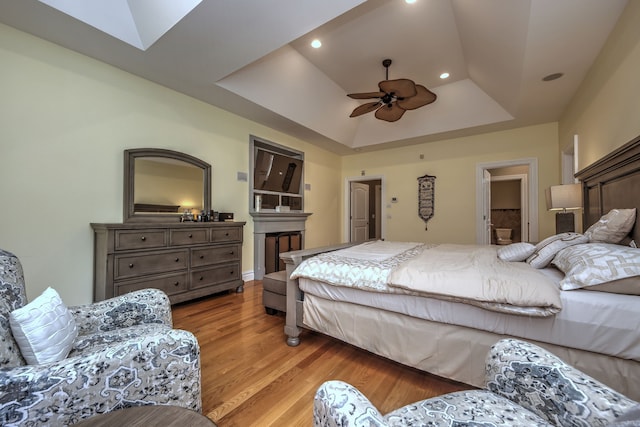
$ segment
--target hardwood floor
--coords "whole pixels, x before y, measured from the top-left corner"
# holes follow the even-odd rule
[[[241,426],[308,426],[312,424],[313,398],[318,387],[326,380],[339,379],[350,383],[362,391],[378,408],[383,414],[412,402],[448,392],[471,388],[396,363],[311,331],[303,331],[299,347],[286,346],[284,331],[284,315],[268,316],[262,305],[262,285],[260,281],[246,282],[244,293],[223,294],[173,306],[174,327],[191,331],[197,336],[201,347],[202,389],[203,413],[222,427]]]

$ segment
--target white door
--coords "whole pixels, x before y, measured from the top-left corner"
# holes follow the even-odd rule
[[[369,185],[355,182],[351,182],[350,189],[350,242],[362,242],[369,239]]]
[[[381,185],[376,185],[375,188],[375,219],[374,217],[375,223],[375,238],[380,239],[382,234],[381,231],[381,216],[382,190]]]
[[[486,169],[484,169],[483,174],[483,181],[482,183],[484,195],[483,198],[483,211],[484,235],[482,244],[491,244],[491,230],[492,226],[491,219],[491,176],[490,172]]]

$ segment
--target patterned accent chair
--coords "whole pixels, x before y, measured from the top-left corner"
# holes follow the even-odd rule
[[[172,329],[171,307],[167,295],[155,289],[143,290],[97,303],[69,308],[77,324],[78,336],[67,358],[61,361],[37,365],[27,365],[11,332],[8,313],[27,304],[22,267],[18,258],[9,252],[0,250],[0,426],[60,426],[73,424],[96,415],[128,407],[147,405],[175,405],[201,412],[200,351],[197,340],[190,332]]]
[[[485,389],[456,392],[420,401],[403,407],[383,416],[365,396],[353,386],[341,381],[328,381],[321,385],[316,394],[314,405],[314,426],[336,427],[341,426],[475,426],[479,427],[504,426],[636,426],[640,425],[640,413],[638,403],[622,395],[565,363],[555,356],[537,346],[514,339],[503,339],[493,346],[486,359]]]

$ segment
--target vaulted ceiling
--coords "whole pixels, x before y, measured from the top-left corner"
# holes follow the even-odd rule
[[[417,0],[411,5],[402,0],[330,0],[316,1],[284,0],[186,0],[179,11],[174,11],[175,0],[95,0],[83,3],[79,13],[76,0],[4,0],[0,2],[0,22],[97,59],[229,111],[339,153],[383,148],[558,120],[590,68],[625,7],[628,0]],[[376,120],[371,113],[351,119],[349,113],[362,102],[347,98],[346,93],[378,91],[377,84],[386,77],[382,59],[393,59],[388,78],[408,78],[427,87],[439,97],[433,104],[407,112],[399,121],[392,123]],[[543,82],[543,77],[562,72],[560,79]],[[309,45],[314,38],[323,42],[318,50]],[[450,73],[446,80],[438,77],[444,72]]]

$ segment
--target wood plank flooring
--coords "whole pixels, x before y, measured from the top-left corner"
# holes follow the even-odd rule
[[[362,391],[378,408],[383,414],[412,402],[448,392],[471,388],[465,385],[453,382],[395,363],[323,335],[310,331],[303,331],[299,347],[286,346],[284,331],[284,315],[268,316],[262,305],[262,285],[260,281],[246,282],[244,293],[222,294],[173,306],[174,327],[191,331],[197,336],[201,347],[202,389],[203,413],[221,427],[244,426],[312,426],[313,398],[318,387],[326,380],[339,379],[350,383]]]

